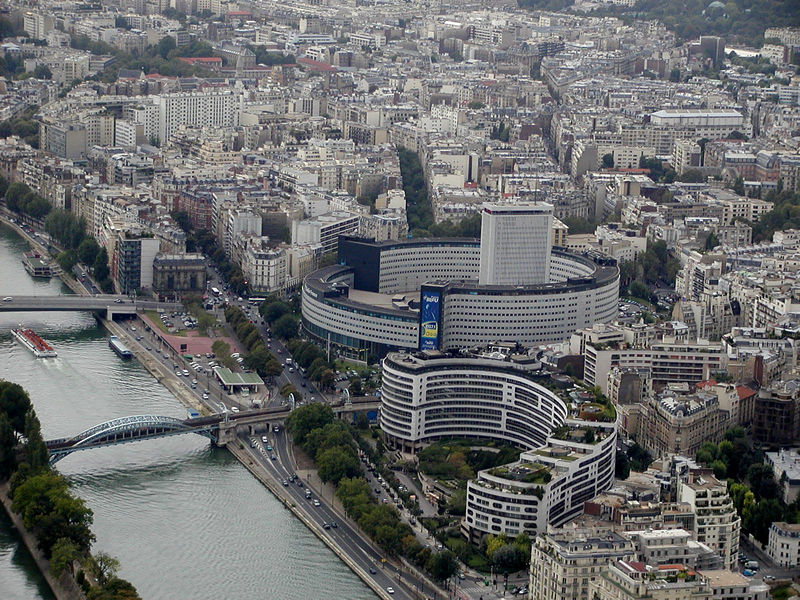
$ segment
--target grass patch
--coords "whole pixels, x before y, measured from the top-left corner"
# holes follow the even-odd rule
[[[145,311],[145,314],[156,327],[164,333],[170,335],[172,335],[161,320],[160,315],[157,311],[149,310],[151,311]]]
[[[791,584],[782,584],[782,585],[772,588],[771,593],[773,600],[786,600],[790,597],[795,595],[794,589]]]

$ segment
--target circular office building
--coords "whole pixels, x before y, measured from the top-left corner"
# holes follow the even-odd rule
[[[554,386],[535,358],[514,343],[495,343],[484,349],[454,352],[427,351],[389,353],[383,360],[380,424],[387,445],[411,453],[439,439],[475,439],[477,447],[489,440],[516,446],[524,450],[514,463],[479,471],[476,478],[468,482],[465,514],[461,528],[470,540],[477,542],[485,535],[504,533],[512,536],[523,532],[534,535],[545,530],[548,524],[560,526],[583,513],[584,503],[611,486],[614,476],[616,431],[616,415],[582,409],[571,398],[567,391]],[[595,418],[591,421],[579,418],[585,414]]]
[[[619,270],[614,260],[596,255],[581,255],[551,246],[552,217],[550,206],[540,204],[484,208],[481,240],[456,238],[382,241],[340,236],[338,250],[339,264],[317,270],[305,277],[302,290],[302,325],[309,336],[349,357],[365,360],[378,358],[393,350],[465,348],[484,345],[495,340],[511,340],[529,346],[565,341],[576,330],[615,319],[618,309]]]

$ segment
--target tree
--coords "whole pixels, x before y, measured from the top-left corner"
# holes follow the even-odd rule
[[[6,414],[0,412],[0,481],[8,479],[13,474],[17,467],[17,463],[15,449],[17,442],[17,436]]]
[[[59,538],[53,545],[51,552],[50,565],[50,571],[53,576],[57,578],[67,569],[72,575],[74,562],[80,558],[80,554],[77,548],[73,542],[66,538]]]
[[[286,420],[286,427],[291,434],[295,443],[303,445],[309,433],[316,428],[321,428],[334,421],[334,416],[333,411],[330,406],[317,403],[313,403],[299,408],[292,412]]]
[[[100,281],[109,277],[110,272],[108,262],[109,258],[105,248],[101,248],[97,254],[93,263],[92,268],[93,273],[96,279]]]
[[[22,433],[25,428],[25,420],[27,413],[31,410],[32,406],[30,399],[26,391],[18,384],[2,380],[0,380],[0,414],[4,413],[7,417],[14,430],[18,433]]]
[[[359,396],[363,395],[363,390],[361,377],[355,376],[350,379],[349,391],[352,396]]]
[[[705,243],[705,250],[710,251],[720,245],[720,241],[714,232],[711,232],[707,237]]]
[[[602,167],[607,169],[614,168],[614,158],[613,153],[607,153],[602,156]]]
[[[80,262],[86,265],[93,265],[100,250],[100,246],[93,237],[87,237],[81,241],[77,248],[77,255]]]
[[[743,178],[738,175],[733,184],[732,189],[734,192],[742,196],[745,196],[745,191]]]
[[[456,573],[458,569],[458,562],[456,556],[448,550],[432,554],[427,563],[426,568],[433,578],[440,581],[444,581]]]
[[[700,183],[704,181],[705,177],[702,172],[698,169],[687,169],[679,178],[680,182],[691,183]]]
[[[48,466],[48,452],[41,433],[40,423],[35,413],[32,408],[26,415],[24,436],[26,440],[25,448],[26,458],[34,473]]]
[[[100,586],[104,587],[111,579],[115,578],[120,566],[119,560],[104,552],[100,552],[89,558],[87,562],[87,568],[97,581]]]
[[[507,574],[519,570],[530,560],[524,555],[523,550],[514,544],[505,544],[494,552],[492,558],[492,563],[498,571]]]
[[[298,324],[293,315],[285,314],[274,322],[271,327],[273,333],[277,336],[284,339],[290,339],[296,337],[298,332]]]
[[[171,211],[170,215],[173,219],[184,232],[189,233],[192,231],[192,226],[191,219],[188,212],[181,210]]]
[[[630,475],[630,462],[625,454],[621,452],[617,452],[615,459],[615,476],[617,479],[626,480]]]
[[[96,587],[91,589],[87,596],[87,600],[142,600],[135,588],[129,581],[117,577],[113,577],[102,587]]]
[[[52,79],[52,73],[47,65],[37,65],[34,71],[34,77],[37,79]]]
[[[360,470],[360,464],[357,457],[353,452],[347,452],[341,447],[333,447],[319,453],[316,460],[316,464],[320,478],[325,482],[332,482],[336,485],[342,479],[346,477],[353,477],[359,474]]]
[[[158,55],[160,55],[162,59],[166,60],[168,56],[171,51],[177,48],[175,40],[172,36],[168,35],[163,38],[156,44],[155,49]]]

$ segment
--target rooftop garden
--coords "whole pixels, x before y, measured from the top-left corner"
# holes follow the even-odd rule
[[[545,465],[534,463],[520,463],[518,464],[508,465],[491,469],[488,471],[489,475],[513,481],[534,484],[548,484],[552,477],[549,468]]]
[[[420,451],[418,455],[419,465],[419,470],[424,474],[451,485],[453,481],[465,484],[467,480],[474,478],[477,471],[494,467],[518,460],[521,451],[513,446],[505,445],[499,445],[493,442],[476,440],[453,439],[434,443]],[[496,451],[487,448],[496,448]]]

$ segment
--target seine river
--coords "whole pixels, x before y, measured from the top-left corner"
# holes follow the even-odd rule
[[[204,437],[189,435],[76,453],[56,465],[94,512],[95,549],[119,557],[122,567],[120,575],[132,581],[144,599],[240,600],[375,599],[375,595],[225,450],[212,448]],[[29,391],[47,438],[65,437],[107,420],[138,413],[185,417],[185,408],[136,361],[122,361],[107,347],[107,334],[88,313],[0,313],[0,378],[19,383]],[[1,510],[0,514],[0,596],[5,600],[52,599],[52,595]],[[0,295],[60,294],[67,290],[59,280],[33,280],[19,262],[26,245],[10,228],[0,225]],[[12,338],[8,330],[21,322],[33,328],[57,349],[57,359],[37,359]]]

